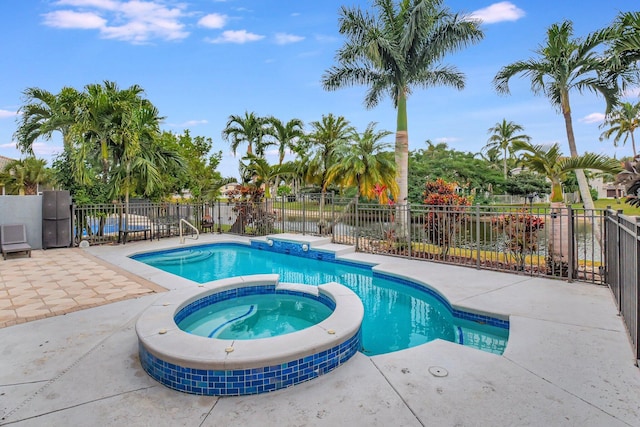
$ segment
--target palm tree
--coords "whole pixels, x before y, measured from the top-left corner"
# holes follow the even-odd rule
[[[62,135],[64,146],[68,147],[72,144],[70,128],[74,121],[77,110],[77,104],[82,94],[72,88],[66,86],[57,94],[35,87],[25,89],[24,93],[26,103],[19,109],[20,115],[19,124],[14,136],[17,141],[17,145],[22,152],[33,156],[33,143],[40,138],[47,140],[51,138],[54,132],[59,131]]]
[[[86,86],[81,98],[79,111],[73,124],[71,130],[75,140],[79,141],[78,154],[76,158],[78,164],[82,164],[86,161],[87,155],[95,155],[97,149],[102,163],[102,182],[108,182],[111,164],[110,160],[114,147],[123,144],[123,140],[127,138],[126,134],[130,131],[129,122],[133,109],[138,108],[144,102],[141,96],[143,89],[137,85],[133,85],[126,89],[120,90],[115,82],[105,81],[104,84],[90,84]],[[85,181],[89,178],[82,176],[83,168],[78,168],[79,180]]]
[[[639,77],[635,66],[640,59],[640,12],[636,11],[619,13],[611,27],[605,29],[603,32],[610,37],[610,48],[608,52],[608,57],[610,61],[610,66],[612,71],[621,75],[623,83],[637,84]]]
[[[551,202],[551,216],[549,249],[550,255],[548,262],[548,267],[551,273],[560,272],[562,276],[566,270],[568,259],[569,247],[568,242],[570,237],[568,233],[569,227],[568,223],[569,219],[564,209],[562,190],[562,182],[571,171],[581,172],[585,169],[592,169],[614,174],[621,170],[620,164],[616,161],[605,156],[589,153],[576,157],[563,157],[560,151],[559,144],[555,144],[550,147],[545,147],[541,145],[532,145],[527,142],[519,141],[513,144],[514,152],[523,151],[521,163],[529,169],[543,175],[550,180],[552,185]],[[594,222],[594,234],[599,238],[599,232]]]
[[[546,147],[542,145],[533,145],[524,141],[516,141],[513,145],[514,152],[523,152],[520,162],[527,168],[533,171],[543,175],[550,180],[552,185],[551,202],[554,203],[563,201],[562,187],[562,181],[565,180],[570,172],[587,169],[600,171],[613,174],[620,172],[621,168],[619,162],[606,156],[589,153],[576,157],[563,157],[558,143],[554,144],[550,147]]]
[[[255,146],[257,156],[262,156],[264,153],[264,146],[262,140],[266,133],[266,128],[267,122],[265,118],[257,116],[252,112],[245,112],[244,116],[233,115],[229,116],[226,126],[222,133],[223,138],[230,143],[234,156],[240,143],[247,143],[247,154],[253,154]]]
[[[573,24],[569,21],[565,21],[560,24],[553,24],[547,31],[547,42],[537,50],[538,58],[515,62],[502,68],[494,78],[494,85],[499,94],[509,94],[509,80],[519,73],[531,79],[531,89],[534,94],[543,93],[550,101],[553,106],[560,110],[564,117],[568,143],[572,157],[578,157],[578,153],[573,128],[569,93],[574,89],[581,93],[586,90],[601,94],[606,102],[606,112],[610,111],[617,101],[618,90],[615,79],[605,79],[602,75],[608,72],[606,64],[595,50],[608,39],[609,35],[604,32],[596,32],[581,40],[573,38]],[[583,169],[577,169],[576,174],[582,199],[586,209],[594,210],[594,205]]]
[[[396,166],[391,152],[386,150],[391,148],[391,145],[380,141],[392,133],[385,130],[378,131],[374,130],[377,124],[372,122],[361,135],[354,131],[350,142],[337,148],[335,154],[340,160],[328,168],[326,185],[335,183],[342,187],[357,187],[357,195],[362,195],[371,200],[380,196],[376,191],[378,188],[385,187],[389,189],[393,198],[397,198],[398,188],[395,180],[396,172]]]
[[[624,102],[608,114],[601,127],[610,127],[600,135],[600,141],[614,137],[613,140],[614,147],[617,147],[620,140],[623,136],[622,142],[623,146],[630,137],[632,145],[634,159],[637,155],[634,135],[634,131],[640,126],[640,102],[633,104],[628,102]]]
[[[290,120],[285,124],[279,119],[273,116],[271,116],[266,119],[267,123],[266,133],[274,138],[275,142],[278,146],[279,158],[279,165],[283,163],[287,148],[288,149],[293,150],[296,145],[296,141],[304,137],[304,123],[299,119],[294,118]]]
[[[369,89],[365,97],[366,108],[374,108],[386,93],[390,96],[397,111],[395,154],[400,203],[407,199],[408,189],[408,153],[407,98],[415,87],[425,88],[446,85],[459,89],[464,88],[464,76],[454,67],[439,64],[446,54],[482,40],[483,35],[478,23],[464,16],[450,13],[441,0],[403,0],[396,3],[392,0],[373,0],[373,12],[363,11],[358,7],[350,8],[343,6],[340,13],[339,32],[347,37],[345,44],[337,53],[336,58],[339,65],[331,67],[322,77],[322,85],[327,91],[355,85],[368,85]]]
[[[248,154],[242,159],[248,161],[246,164],[242,163],[243,176],[252,178],[255,182],[256,187],[265,186],[265,198],[267,199],[271,198],[271,187],[275,182],[277,178],[282,177],[292,176],[295,171],[293,165],[288,163],[275,165],[271,165],[262,157],[251,154]]]
[[[510,153],[513,143],[517,141],[530,141],[530,136],[523,134],[514,134],[525,130],[522,126],[511,121],[507,122],[505,118],[503,121],[488,129],[488,133],[492,134],[484,148],[485,151],[490,151],[493,149],[498,149],[503,151],[503,172],[505,180],[507,179],[507,161],[508,153]]]
[[[349,137],[353,135],[354,129],[344,117],[340,116],[336,117],[332,113],[323,116],[321,121],[315,121],[311,123],[312,130],[307,136],[310,147],[314,152],[307,164],[307,173],[305,179],[308,182],[320,186],[323,195],[328,184],[328,171],[335,161],[335,154],[339,147],[348,141]]]
[[[38,194],[39,185],[48,183],[51,179],[51,174],[44,159],[38,159],[34,157],[28,157],[22,160],[15,160],[10,162],[5,166],[4,170],[0,171],[0,181],[7,189],[11,193],[16,193],[19,195],[34,195]]]
[[[308,157],[304,165],[305,173],[305,181],[319,186],[321,190],[319,212],[319,228],[322,230],[325,225],[324,216],[324,209],[325,199],[328,182],[328,172],[330,168],[335,162],[339,161],[335,155],[340,146],[344,145],[353,134],[354,129],[350,124],[348,120],[341,116],[336,117],[331,113],[327,115],[323,115],[321,121],[315,121],[311,123],[312,131],[307,135],[306,140],[310,148],[314,151],[312,156]]]

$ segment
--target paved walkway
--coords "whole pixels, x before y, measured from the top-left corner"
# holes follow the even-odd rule
[[[0,328],[26,322],[69,313],[74,311],[93,307],[155,292],[163,292],[165,289],[105,262],[81,249],[66,249],[33,250],[31,258],[18,254],[10,255],[6,261],[0,261]]]
[[[453,305],[467,309],[510,315],[510,335],[506,352],[500,356],[440,340],[398,352],[369,357],[359,353],[334,371],[308,382],[272,393],[250,396],[217,398],[190,395],[170,390],[150,378],[140,367],[135,326],[138,315],[156,302],[161,295],[152,293],[62,315],[0,328],[0,425],[23,426],[218,426],[222,425],[297,426],[521,426],[640,427],[640,372],[634,364],[633,355],[624,327],[607,287],[538,278],[364,254],[342,254],[347,260],[376,263],[379,271],[420,280],[439,290]],[[122,246],[88,248],[89,255],[67,250],[39,252],[45,265],[50,257],[77,258],[65,266],[71,278],[86,269],[84,258],[104,267],[103,261],[115,266],[113,278],[135,274],[143,285],[147,281],[173,291],[198,285],[127,258],[132,253],[178,246],[177,238],[154,242],[136,242]],[[3,290],[8,294],[6,274],[29,259],[0,262]],[[196,244],[229,238],[207,235]],[[56,267],[48,274],[51,281],[66,282],[55,276]],[[326,250],[333,250],[339,245],[327,245]]]

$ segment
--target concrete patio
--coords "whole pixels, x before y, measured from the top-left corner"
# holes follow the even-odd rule
[[[635,366],[631,347],[621,318],[618,316],[609,288],[393,258],[354,253],[344,255],[346,259],[379,263],[377,268],[392,273],[420,279],[436,288],[453,304],[486,312],[510,314],[511,330],[506,352],[500,356],[439,340],[412,349],[367,358],[359,353],[344,365],[314,380],[269,394],[225,398],[193,396],[168,389],[152,379],[140,368],[135,324],[138,315],[160,297],[158,286],[171,290],[197,285],[127,258],[127,254],[179,245],[177,239],[123,245],[35,252],[32,259],[16,258],[0,263],[0,309],[5,311],[5,327],[0,329],[0,425],[12,426],[132,425],[132,426],[219,426],[219,425],[260,425],[261,426],[640,426],[640,370]],[[78,288],[66,296],[75,302],[52,311],[43,296],[41,305],[48,307],[48,312],[30,316],[15,305],[17,289],[31,292],[30,300],[40,294],[35,286],[15,286],[19,283],[42,280],[64,284],[66,279],[105,266],[107,272],[93,273],[81,280],[67,279]],[[61,252],[67,260],[59,277],[52,273],[28,274],[41,268]],[[86,289],[99,279],[104,289],[114,286],[111,301],[105,295],[89,298]],[[202,235],[197,244],[232,239],[229,236]],[[446,376],[433,376],[429,368],[438,368]],[[90,308],[84,308],[81,294],[88,299]]]

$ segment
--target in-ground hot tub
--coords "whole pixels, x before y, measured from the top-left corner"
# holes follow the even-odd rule
[[[202,395],[240,395],[261,393],[288,387],[331,371],[354,355],[361,348],[361,325],[364,313],[362,302],[353,291],[337,283],[329,283],[318,286],[278,283],[278,275],[257,275],[230,278],[207,283],[189,290],[170,292],[143,313],[136,324],[141,364],[149,375],[166,386],[184,392]],[[277,297],[281,295],[320,302],[333,310],[325,320],[300,330],[268,338],[248,339],[223,339],[194,335],[181,330],[177,324],[195,311],[216,302],[257,294]]]

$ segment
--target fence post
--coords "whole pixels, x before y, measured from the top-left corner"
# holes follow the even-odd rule
[[[633,265],[635,266],[636,273],[635,276],[635,284],[631,284],[636,288],[635,310],[636,322],[636,336],[634,337],[635,345],[635,365],[639,367],[640,355],[640,294],[640,270],[639,266],[640,260],[640,217],[636,217],[635,230],[635,257]]]
[[[336,227],[335,218],[335,194],[332,190],[331,194],[331,198],[332,204],[331,202],[332,207],[331,224],[330,230],[331,234],[331,242],[335,244],[335,239],[334,228]]]
[[[476,214],[476,221],[475,219],[476,227],[476,237],[475,235],[476,241],[476,268],[479,269],[481,268],[481,260],[480,237],[481,239],[480,232],[480,207],[478,203],[477,202],[475,208]]]
[[[354,230],[355,244],[355,251],[358,252],[359,250],[359,241],[358,237],[359,233],[359,217],[358,196],[355,196],[356,198],[354,206],[355,214],[355,220],[354,224],[355,224]]]
[[[407,222],[408,252],[408,257],[411,258],[412,256],[412,236],[411,232],[412,224],[411,210],[411,206],[410,202],[407,202]]]
[[[285,200],[288,201],[288,199],[289,195],[282,194],[281,199],[281,213],[280,211],[281,219],[281,224],[282,232],[284,233],[286,232],[285,227]]]
[[[616,259],[618,267],[617,270],[617,288],[618,292],[617,299],[617,304],[619,313],[623,312],[622,303],[622,269],[623,271],[621,252],[621,233],[622,227],[621,220],[622,210],[617,210],[616,219]]]
[[[302,194],[302,217],[303,221],[302,226],[302,234],[305,235],[306,233],[306,195],[304,194]]]
[[[568,258],[568,269],[567,274],[569,283],[573,282],[575,269],[574,269],[576,261],[574,240],[575,242],[574,227],[574,211],[571,205],[567,205],[567,213],[568,219],[567,224],[568,230],[567,229],[568,240],[567,244]],[[592,225],[592,234],[594,230]],[[596,237],[594,235],[594,240]],[[586,216],[586,210],[585,213]]]

